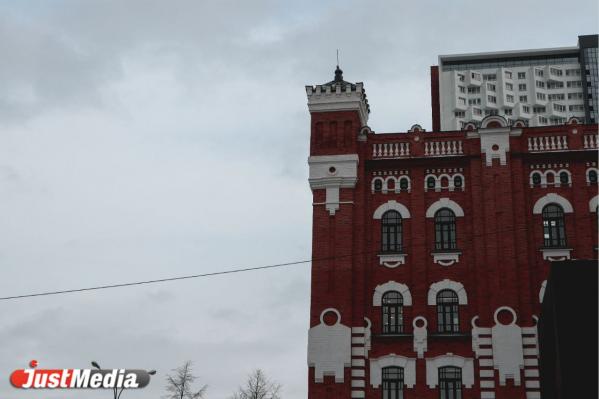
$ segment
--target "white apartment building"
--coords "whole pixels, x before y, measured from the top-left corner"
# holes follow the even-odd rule
[[[438,56],[440,129],[446,131],[459,130],[468,122],[479,122],[487,115],[501,115],[511,124],[518,120],[522,120],[529,126],[564,125],[570,118],[575,117],[581,122],[595,123],[592,101],[597,99],[597,87],[591,82],[590,71],[596,73],[596,69],[590,68],[583,60],[581,65],[581,47],[562,48]]]

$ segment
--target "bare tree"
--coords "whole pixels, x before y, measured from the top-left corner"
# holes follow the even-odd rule
[[[232,399],[281,399],[280,392],[282,388],[281,385],[273,381],[269,380],[262,370],[256,368],[248,377],[245,386],[239,388],[237,392],[233,394]]]
[[[207,389],[207,385],[203,385],[198,391],[192,391],[192,384],[198,378],[192,374],[192,361],[186,361],[182,366],[175,369],[173,369],[174,375],[167,375],[167,384],[166,389],[168,393],[166,397],[168,399],[203,399]]]

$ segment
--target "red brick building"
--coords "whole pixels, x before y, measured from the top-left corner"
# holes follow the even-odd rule
[[[332,82],[306,88],[311,119],[309,179],[313,194],[313,254],[311,312],[308,355],[310,399],[349,398],[398,398],[506,399],[540,398],[536,323],[550,260],[597,258],[597,125],[583,125],[574,120],[563,126],[527,128],[519,120],[510,127],[501,116],[488,116],[477,126],[468,123],[462,131],[427,132],[415,124],[408,132],[376,134],[367,125],[370,111],[363,84],[345,82],[338,68]]]

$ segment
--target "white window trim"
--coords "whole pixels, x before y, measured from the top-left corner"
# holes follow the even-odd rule
[[[568,182],[564,185],[569,186],[573,185],[572,184],[572,176],[571,172],[565,169],[562,169],[557,171],[555,176],[554,177],[554,184],[556,187],[560,187],[562,184],[560,179],[560,175],[562,172],[566,172],[568,176]]]
[[[427,301],[428,305],[437,305],[437,293],[445,289],[448,289],[453,291],[457,294],[458,298],[458,303],[461,305],[468,305],[467,295],[463,284],[448,279],[444,279],[444,280],[431,284],[428,293]]]
[[[549,204],[554,203],[560,205],[563,209],[564,213],[573,213],[573,208],[570,202],[565,198],[557,194],[553,193],[549,193],[544,196],[538,199],[533,208],[533,214],[541,214],[544,207]]]
[[[454,213],[456,217],[464,217],[464,212],[460,205],[454,201],[448,198],[442,198],[429,206],[426,212],[426,218],[433,218],[435,214],[438,210],[443,208],[447,208],[451,209]]]
[[[402,356],[391,353],[391,354],[370,360],[370,383],[374,388],[378,388],[382,383],[382,369],[385,367],[394,366],[403,368],[404,372],[404,384],[409,388],[413,388],[416,382],[416,359]]]
[[[594,196],[589,202],[589,210],[592,214],[593,213],[597,212],[597,208],[599,204],[599,196]]]
[[[376,177],[372,180],[371,185],[371,189],[372,193],[376,192],[375,189],[375,185],[376,181],[381,181],[381,191],[382,193],[385,188],[385,184],[386,186],[385,180],[381,177]]]
[[[390,210],[394,210],[400,213],[401,217],[404,219],[410,219],[411,215],[407,207],[400,203],[394,200],[391,200],[379,206],[375,211],[373,215],[373,219],[377,219],[380,220],[385,213]]]
[[[462,384],[467,388],[471,388],[474,384],[474,367],[472,358],[466,358],[450,353],[446,353],[448,354],[426,359],[426,382],[429,388],[433,389],[438,386],[438,369],[441,367],[450,366],[462,368]]]
[[[599,170],[597,168],[591,167],[586,170],[585,174],[587,185],[590,185],[591,183],[589,177],[589,175],[590,171],[594,171],[599,174]]]
[[[389,281],[389,282],[379,285],[375,289],[373,297],[373,306],[377,306],[377,307],[382,305],[382,298],[385,293],[391,291],[397,291],[402,295],[403,299],[403,306],[412,306],[412,299],[411,294],[407,285],[393,281]]]
[[[540,187],[546,187],[546,178],[544,173],[540,170],[534,170],[530,173],[529,177],[529,181],[530,187],[534,187],[533,179],[533,175],[536,173],[538,173],[539,174],[541,178]]]

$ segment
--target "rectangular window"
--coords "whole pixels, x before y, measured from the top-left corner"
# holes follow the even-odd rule
[[[526,73],[524,72],[518,72],[518,79],[526,79]]]
[[[468,102],[469,105],[480,105],[481,103],[481,99],[479,98],[472,98],[474,99],[469,99]]]
[[[458,100],[459,104],[464,105],[466,105],[466,98],[462,97],[459,97]]]
[[[476,87],[468,87],[468,93],[471,94],[479,94],[482,88],[474,86]]]
[[[576,105],[569,105],[569,111],[574,112],[584,112],[584,105],[582,104],[578,104]]]
[[[510,79],[512,79],[512,72],[510,71],[505,71],[505,78]]]
[[[567,83],[567,87],[570,88],[578,88],[582,87],[582,83],[579,79],[578,81],[568,81]]]
[[[492,103],[496,103],[496,97],[494,96],[489,95],[487,96],[488,102]]]
[[[547,84],[547,88],[550,89],[555,89],[562,88],[564,87],[564,83],[562,82],[548,82]]]
[[[519,96],[519,102],[525,103],[528,102],[526,94],[525,96]]]
[[[577,92],[575,93],[568,93],[568,99],[570,100],[583,99],[583,93],[581,92]]]
[[[483,76],[483,80],[486,81],[495,81],[496,79],[496,74],[484,74]]]
[[[565,106],[560,104],[555,104],[554,102],[553,107],[553,109],[556,111],[561,112],[565,112],[566,108]]]
[[[541,69],[535,69],[535,76],[542,77],[544,76],[544,71]]]
[[[543,93],[537,93],[536,96],[538,100],[540,100],[545,101],[546,99],[546,95]]]
[[[506,95],[506,101],[512,103],[514,103],[514,96],[512,95],[508,95],[510,94]]]
[[[459,92],[461,93],[465,93],[466,91],[464,86],[458,86]]]
[[[509,83],[505,83],[507,84],[505,85],[507,90],[513,91],[513,84]]]
[[[510,116],[513,114],[513,110],[508,108],[505,108],[504,110],[504,114]]]
[[[487,83],[487,89],[491,91],[495,91],[496,90],[496,86],[495,84]]]
[[[471,75],[472,80],[476,80],[480,81],[481,79],[481,75],[478,73],[476,73],[472,72]]]
[[[524,113],[530,113],[530,107],[528,106],[523,106],[522,109]]]
[[[533,112],[536,114],[541,113],[545,113],[546,111],[546,107],[542,106],[536,106],[533,108]]]
[[[562,76],[563,72],[561,69],[555,68],[551,67],[553,68],[550,68],[550,74],[557,76]]]
[[[465,112],[463,111],[456,111],[454,114],[456,118],[464,118],[465,116]]]
[[[535,84],[537,88],[545,88],[545,82],[541,81],[535,81]]]
[[[548,121],[546,117],[540,116],[539,117],[539,123],[544,124],[548,124]]]
[[[518,85],[518,87],[519,91],[526,91],[527,89],[527,85],[522,83]]]
[[[472,110],[474,115],[482,115],[482,110],[479,108],[473,108]]]
[[[558,94],[549,94],[548,97],[549,101],[565,100],[565,95],[562,93]]]
[[[446,366],[438,368],[439,396],[440,399],[462,399],[462,381],[461,368],[450,366]],[[393,398],[394,399],[401,399],[401,397]]]
[[[458,78],[458,79],[460,82],[464,82],[465,78],[465,75],[461,74],[457,74]]]
[[[580,69],[567,69],[566,72],[566,76],[581,76],[581,73]]]

